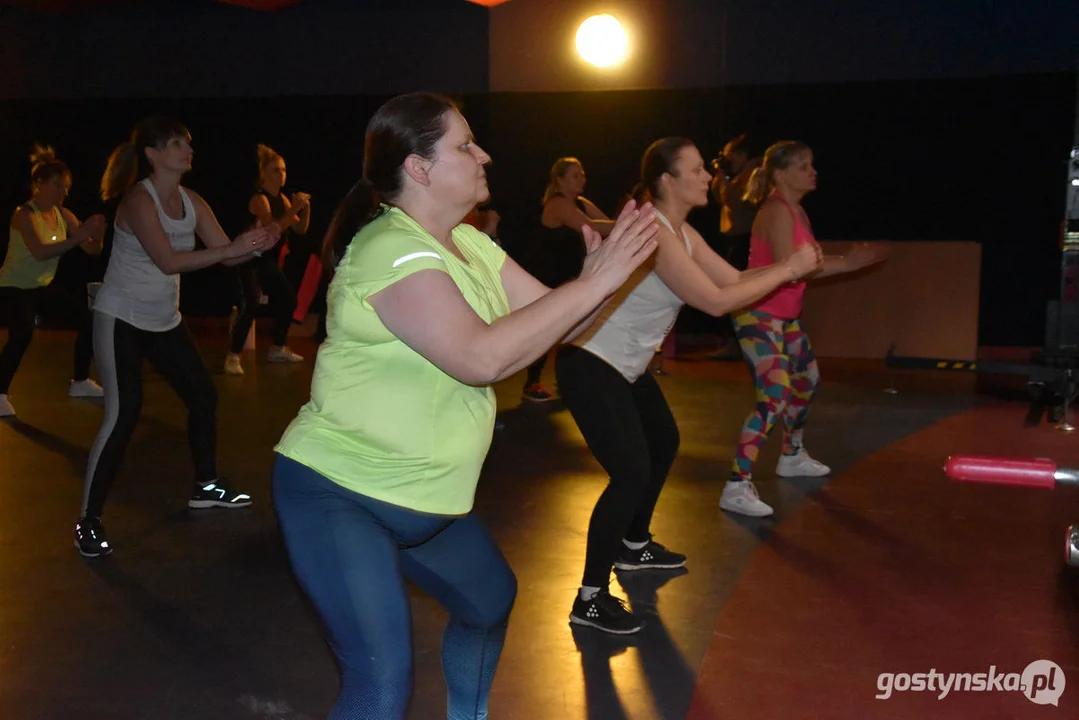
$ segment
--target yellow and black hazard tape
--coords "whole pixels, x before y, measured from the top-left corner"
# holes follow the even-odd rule
[[[935,367],[940,370],[965,371],[975,371],[977,368],[977,362],[942,360],[941,360],[936,362]]]

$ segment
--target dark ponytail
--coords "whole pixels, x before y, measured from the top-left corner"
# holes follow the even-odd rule
[[[366,178],[361,178],[351,189],[338,206],[324,237],[322,251],[322,263],[331,273],[343,256],[345,251],[353,238],[361,228],[383,213],[379,193]]]
[[[163,117],[151,117],[141,120],[135,127],[129,140],[116,147],[110,156],[100,184],[100,193],[103,200],[110,201],[120,197],[129,187],[152,173],[152,167],[145,152],[147,148],[163,148],[172,138],[183,137],[190,140],[190,133],[184,125],[172,119]]]
[[[639,204],[645,201],[653,201],[658,198],[661,178],[665,174],[677,175],[675,166],[680,151],[686,147],[693,147],[694,143],[689,139],[681,137],[668,137],[653,142],[643,154],[641,164],[640,179],[633,192],[633,197]]]
[[[436,146],[446,131],[445,114],[456,109],[456,105],[447,97],[433,93],[417,92],[394,97],[381,106],[368,123],[365,138],[363,177],[355,184],[338,207],[324,238],[322,255],[324,268],[331,273],[360,229],[382,213],[381,203],[394,203],[401,193],[404,181],[403,163],[411,155],[433,160]]]

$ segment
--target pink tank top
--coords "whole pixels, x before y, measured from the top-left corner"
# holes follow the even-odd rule
[[[802,309],[803,294],[806,286],[805,282],[784,284],[747,309],[763,312],[782,319],[793,319],[799,317]],[[797,249],[806,244],[816,242],[813,233],[805,224],[807,220],[778,193],[774,193],[769,197],[777,199],[784,203],[791,212],[794,222],[793,247]],[[752,234],[750,246],[749,269],[769,266],[775,262],[769,241]]]

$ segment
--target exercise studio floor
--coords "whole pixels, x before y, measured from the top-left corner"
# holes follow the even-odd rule
[[[489,707],[492,720],[990,718],[1079,718],[1079,583],[1063,566],[1064,530],[1079,519],[1079,490],[1040,491],[950,483],[940,469],[949,453],[1042,456],[1079,466],[1079,437],[1022,425],[1026,404],[982,391],[969,374],[901,374],[892,395],[880,363],[821,361],[824,385],[812,411],[806,444],[835,470],[829,481],[777,480],[773,474],[779,439],[772,439],[755,478],[763,498],[778,508],[775,519],[752,520],[720,512],[718,501],[739,425],[753,402],[748,375],[741,363],[687,359],[673,362],[660,380],[682,430],[681,450],[652,526],[657,540],[689,556],[685,571],[620,575],[611,587],[648,618],[644,631],[629,640],[569,628],[567,616],[582,568],[588,517],[606,479],[559,403],[518,408],[521,377],[499,385],[501,419],[476,502],[519,578],[519,594]],[[15,720],[292,720],[325,718],[337,690],[337,669],[291,576],[270,503],[271,447],[307,396],[314,348],[301,339],[293,344],[309,360],[298,366],[265,365],[265,349],[244,355],[245,377],[223,376],[224,333],[200,333],[199,344],[219,388],[221,471],[256,498],[252,509],[188,512],[185,503],[191,474],[183,407],[159,377],[147,375],[143,415],[105,516],[115,554],[98,562],[83,560],[71,545],[88,451],[100,423],[101,405],[66,398],[72,335],[42,331],[29,352],[10,392],[20,419],[0,423],[0,717]],[[1043,658],[1061,667],[1059,707],[1037,705],[1017,689],[911,691],[910,676],[920,673],[1017,674]],[[432,600],[416,592],[413,600],[416,680],[410,719],[445,718],[438,649],[444,614]]]

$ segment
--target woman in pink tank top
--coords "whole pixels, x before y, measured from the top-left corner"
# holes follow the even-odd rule
[[[808,407],[820,380],[813,349],[800,323],[805,281],[786,284],[732,318],[741,349],[754,374],[757,404],[743,425],[732,467],[731,477],[720,506],[725,510],[753,516],[770,516],[774,510],[761,500],[748,504],[736,490],[738,485],[749,480],[760,449],[781,416],[785,427],[783,450],[776,472],[780,477],[819,477],[829,474],[831,469],[809,456],[803,445],[803,433]],[[761,268],[782,262],[803,245],[816,243],[808,218],[800,203],[803,197],[816,188],[817,176],[810,147],[800,142],[782,141],[767,149],[762,167],[755,170],[749,181],[746,199],[761,206],[752,228],[749,269]],[[822,268],[812,278],[853,272],[883,260],[883,252],[862,243],[843,256],[825,256]]]

